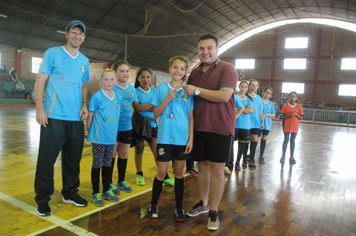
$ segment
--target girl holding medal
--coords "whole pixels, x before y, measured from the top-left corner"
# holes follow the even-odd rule
[[[162,183],[167,172],[169,161],[174,159],[175,189],[176,206],[175,213],[176,220],[180,222],[185,221],[185,213],[182,206],[184,190],[184,173],[183,171],[186,160],[190,159],[190,154],[193,147],[193,133],[194,127],[193,112],[194,104],[193,97],[186,94],[183,88],[183,82],[187,73],[189,59],[182,56],[177,56],[170,59],[169,63],[169,67],[172,78],[170,82],[160,85],[157,89],[151,104],[154,106],[153,111],[154,117],[160,116],[158,124],[157,149],[157,163],[158,169],[153,184],[152,197],[151,204],[148,210],[148,216],[151,218],[158,218],[158,209],[157,205],[162,189]]]

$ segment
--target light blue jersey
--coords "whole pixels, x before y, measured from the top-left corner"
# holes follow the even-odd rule
[[[118,131],[127,131],[132,129],[132,124],[131,120],[132,116],[132,104],[134,101],[138,102],[135,89],[134,86],[129,83],[128,83],[125,89],[116,84],[114,88],[113,87],[114,92],[118,93],[122,97],[123,101],[122,113],[121,113]]]
[[[275,114],[275,110],[273,102],[269,101],[268,100],[266,104],[262,99],[263,114]],[[271,131],[272,125],[272,120],[271,118],[266,116],[264,120],[264,130],[266,130]]]
[[[260,128],[262,123],[261,120],[262,102],[262,101],[261,97],[257,94],[255,96],[251,96],[253,100],[254,105],[254,109],[253,112],[250,117],[250,129],[258,129]]]
[[[168,103],[165,109],[159,118],[158,131],[157,143],[163,144],[178,145],[186,145],[188,141],[189,133],[189,123],[188,116],[190,111],[194,109],[194,101],[192,96],[185,95],[183,88],[179,88],[181,89],[176,90],[178,96]],[[166,97],[169,92],[173,89],[168,83],[160,85],[157,89],[154,97],[151,103],[154,106],[158,107]],[[174,116],[171,119],[171,114]]]
[[[136,89],[136,93],[139,104],[151,103],[152,100],[156,91],[156,89],[150,87],[149,91],[145,91],[139,87],[137,88]],[[138,113],[144,117],[148,117],[153,120],[155,119],[153,115],[153,112],[147,111],[143,111]],[[151,127],[157,127],[157,126],[156,122],[152,121],[151,122]]]
[[[237,118],[235,124],[235,128],[242,129],[250,129],[250,114],[245,114],[243,113]],[[237,95],[235,95],[235,101],[238,100],[240,100],[245,108],[246,108],[249,106],[251,106],[253,109],[254,105],[253,103],[247,96],[243,99],[242,99]]]
[[[92,124],[88,134],[87,140],[92,143],[110,145],[115,145],[117,136],[117,128],[119,124],[120,117],[120,113],[122,106],[123,99],[119,94],[115,93],[112,99],[105,94],[101,88],[99,91],[92,95],[89,104],[89,111],[95,112],[92,119]]]
[[[88,58],[79,52],[75,58],[67,52],[64,47],[54,47],[47,50],[44,55],[39,71],[49,76],[48,83],[44,98],[44,109],[48,117],[53,119],[73,121],[80,121],[79,113],[82,105],[82,83],[85,83],[89,81],[89,62]]]

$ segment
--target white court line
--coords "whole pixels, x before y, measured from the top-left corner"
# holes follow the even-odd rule
[[[90,232],[80,227],[74,225],[68,221],[52,215],[44,218],[42,218],[48,221],[49,221],[57,226],[60,226],[69,231],[74,233],[78,235],[97,235],[95,234]],[[1,192],[0,193],[0,199],[1,199],[18,207],[28,212],[37,216],[37,209],[34,207],[28,204],[18,200],[12,197]],[[28,235],[34,235],[39,234],[36,232],[34,233]],[[53,228],[53,226],[50,227]]]
[[[102,207],[99,207],[94,210],[87,212],[72,218],[68,220],[67,219],[68,223],[82,218],[110,207],[114,205],[128,200],[152,190],[152,188],[150,188],[148,189],[130,196],[120,200],[119,202],[114,202],[106,205]],[[46,228],[42,229],[31,234],[28,234],[28,236],[39,235],[37,234],[43,233],[57,227],[62,225],[53,225],[55,226],[50,226]],[[84,234],[85,235],[97,235],[92,233],[90,234]],[[42,219],[47,219],[51,217],[53,216],[50,216],[50,217],[46,217]],[[78,235],[84,235],[82,233]],[[36,211],[35,214],[37,215]]]

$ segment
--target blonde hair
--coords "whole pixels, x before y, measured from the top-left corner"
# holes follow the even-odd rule
[[[115,78],[116,78],[115,71],[110,69],[108,69],[104,70],[101,74],[101,79],[102,79],[104,74],[107,73],[113,73]]]

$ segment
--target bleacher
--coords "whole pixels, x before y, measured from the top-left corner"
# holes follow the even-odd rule
[[[13,96],[15,97],[7,98],[5,96],[5,85],[9,80],[6,81],[2,79],[0,81],[0,105],[16,105],[14,106],[21,105],[33,105],[33,103],[31,99],[25,99],[23,95],[18,96],[18,95]],[[20,78],[19,80],[24,84],[26,92],[26,94],[32,92],[34,88],[35,81],[34,79],[30,79]],[[16,88],[16,84],[15,82],[13,83],[14,89]]]

